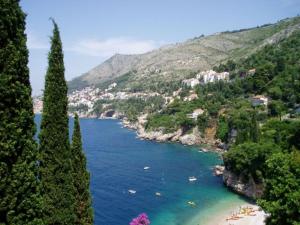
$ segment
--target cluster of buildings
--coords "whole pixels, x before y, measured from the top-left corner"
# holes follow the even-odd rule
[[[87,87],[79,91],[77,90],[68,95],[68,98],[69,106],[74,107],[80,106],[81,105],[85,105],[90,109],[92,110],[93,107],[95,102],[99,99],[99,94],[100,96],[101,91],[99,88]]]
[[[180,99],[180,95],[182,91],[182,88],[180,88],[176,91],[173,92],[171,96],[160,95],[159,93],[155,92],[148,93],[140,92],[132,92],[118,91],[116,90],[117,84],[115,82],[111,84],[104,90],[90,86],[85,88],[81,90],[77,90],[68,95],[69,109],[72,109],[78,113],[82,117],[90,117],[93,115],[94,107],[95,103],[99,100],[105,100],[109,101],[118,100],[126,100],[130,98],[137,98],[146,99],[153,96],[162,96],[165,100],[166,104],[172,103],[176,98]],[[228,81],[229,79],[229,73],[225,72],[219,73],[212,70],[204,71],[197,74],[195,78],[187,79],[182,81],[183,85],[186,85],[193,88],[197,85],[209,83],[221,80]],[[253,106],[258,106],[262,105],[267,106],[269,100],[267,96],[258,95],[254,96],[250,99]],[[33,97],[34,109],[34,113],[42,113],[43,104],[42,97]],[[191,89],[189,94],[183,98],[183,101],[192,101],[198,98],[198,95],[193,91]],[[204,113],[203,109],[198,109],[191,113],[187,115],[188,117],[196,120],[198,116]],[[104,107],[107,104],[103,104]]]
[[[205,84],[208,83],[214,82],[222,80],[228,81],[229,79],[229,72],[223,72],[219,73],[213,70],[209,70],[207,71],[203,71],[196,75],[196,78],[201,81],[200,82]]]
[[[80,117],[89,117],[93,116],[94,107],[95,103],[99,100],[106,100],[110,101],[115,100],[125,100],[131,98],[138,98],[145,99],[153,96],[157,96],[161,94],[155,92],[151,93],[137,92],[134,93],[121,91],[113,92],[113,90],[117,85],[117,83],[112,83],[104,91],[100,89],[91,86],[85,88],[81,90],[76,90],[69,94],[68,95],[68,99],[69,109],[72,109],[78,113]],[[41,113],[43,106],[43,102],[41,97],[34,97],[34,113]]]
[[[207,71],[203,71],[197,74],[195,78],[187,79],[182,81],[183,84],[188,86],[192,88],[200,84],[205,84],[214,82],[222,80],[227,81],[229,80],[229,72],[223,72],[219,73],[213,70],[209,70]]]

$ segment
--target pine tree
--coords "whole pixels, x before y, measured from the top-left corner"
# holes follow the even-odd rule
[[[18,0],[1,0],[0,3],[0,108],[0,224],[12,224],[17,225],[38,224],[42,224],[40,219],[41,197],[39,194],[39,183],[37,177],[37,158],[38,152],[36,143],[34,139],[35,130],[33,108],[31,96],[31,88],[29,79],[28,60],[28,51],[26,47],[25,22],[25,15],[21,9]]]
[[[89,189],[90,177],[88,172],[86,168],[86,159],[84,153],[82,149],[82,143],[80,127],[78,116],[76,113],[74,120],[74,128],[73,132],[71,149],[73,158],[72,157],[73,173],[73,179],[75,190],[75,195],[76,201],[75,199],[76,222],[75,224],[82,225],[88,225],[93,224],[93,213],[91,205],[91,197]]]
[[[58,26],[53,20],[54,29],[53,30],[53,35],[51,39],[51,49],[48,56],[48,67],[46,75],[43,102],[43,108],[40,135],[39,134],[41,159],[40,162],[40,174],[42,186],[42,192],[44,204],[43,209],[43,219],[46,224],[61,224],[68,225],[74,224],[75,219],[74,204],[74,191],[72,178],[71,153],[69,139],[68,117],[67,110],[68,101],[67,96],[67,86],[64,75],[64,66],[62,46]]]

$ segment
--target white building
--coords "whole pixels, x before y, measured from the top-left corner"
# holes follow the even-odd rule
[[[268,98],[266,96],[260,95],[256,95],[258,96],[255,96],[251,98],[251,102],[252,106],[257,106],[262,105],[267,106],[268,104]]]
[[[187,117],[192,119],[197,120],[198,116],[203,114],[204,112],[204,110],[200,108],[196,109],[190,114],[187,114]]]
[[[205,84],[208,83],[215,82],[221,80],[225,80],[225,81],[229,80],[229,72],[225,72],[217,73],[217,72],[213,70],[209,70],[207,71],[203,71],[196,75],[196,78],[201,81],[201,82]]]
[[[195,87],[195,86],[200,84],[199,80],[195,78],[190,78],[192,79],[187,79],[182,81],[182,83],[192,88]]]

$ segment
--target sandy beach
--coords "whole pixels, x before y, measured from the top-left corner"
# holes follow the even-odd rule
[[[237,207],[230,208],[224,209],[224,211],[217,215],[212,218],[211,219],[211,220],[206,222],[205,225],[265,225],[264,221],[266,216],[265,212],[261,210],[258,206],[253,204],[248,203]],[[199,225],[203,224],[200,221]]]

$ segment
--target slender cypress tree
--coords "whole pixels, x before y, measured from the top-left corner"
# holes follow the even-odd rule
[[[40,135],[39,134],[41,159],[40,162],[40,174],[42,186],[42,192],[44,204],[43,219],[46,224],[60,224],[69,225],[74,224],[75,220],[74,203],[74,191],[72,178],[71,153],[69,139],[68,117],[67,110],[68,101],[67,96],[67,86],[64,75],[64,66],[62,46],[58,26],[52,19],[54,25],[53,34],[51,41],[51,49],[48,56],[48,67],[46,75],[43,102],[43,108]]]
[[[25,15],[20,8],[18,0],[0,0],[0,224],[12,224],[16,225],[37,224],[42,224],[40,219],[41,197],[39,194],[39,183],[37,177],[37,157],[38,153],[36,143],[34,139],[35,130],[33,108],[31,96],[31,88],[29,79],[28,60],[28,51],[26,47],[25,22]]]
[[[91,205],[91,197],[89,187],[90,181],[90,177],[88,172],[86,168],[86,159],[82,147],[82,143],[80,127],[78,116],[76,113],[74,120],[74,128],[73,132],[71,150],[72,150],[73,178],[75,190],[75,195],[76,201],[75,199],[76,222],[75,224],[82,225],[89,225],[93,224],[93,211]]]

